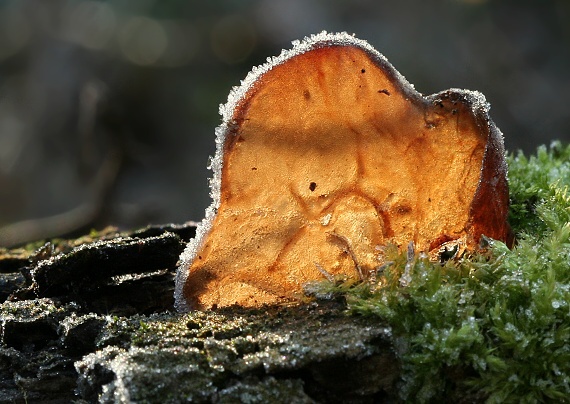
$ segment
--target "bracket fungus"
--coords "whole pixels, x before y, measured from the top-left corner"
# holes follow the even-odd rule
[[[200,309],[238,304],[249,306],[271,303],[300,294],[306,282],[323,278],[323,270],[330,274],[364,275],[382,264],[379,254],[381,247],[391,242],[404,250],[412,240],[417,250],[432,253],[451,243],[461,244],[468,249],[476,249],[482,235],[499,240],[507,240],[508,187],[502,135],[488,115],[489,105],[480,92],[452,89],[424,97],[378,52],[366,42],[346,33],[334,34],[324,32],[293,43],[293,48],[252,70],[240,86],[233,89],[226,104],[219,108],[224,121],[216,130],[217,151],[210,164],[214,174],[211,183],[212,204],[182,256],[176,280],[176,303],[179,310]]]

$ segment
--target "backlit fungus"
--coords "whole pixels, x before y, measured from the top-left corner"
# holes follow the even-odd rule
[[[382,264],[381,247],[391,242],[405,250],[412,240],[416,250],[434,254],[451,244],[472,250],[476,249],[482,235],[501,240],[507,239],[508,190],[502,135],[488,116],[489,105],[481,93],[454,89],[424,97],[379,53],[367,43],[347,34],[329,34],[325,32],[295,43],[293,48],[252,71],[239,87],[233,89],[226,104],[220,107],[224,122],[217,130],[217,153],[210,163],[214,173],[211,185],[213,204],[182,256],[176,282],[176,301],[178,310],[218,307],[236,304],[254,306],[300,295],[306,281],[324,279],[323,273],[364,276]]]

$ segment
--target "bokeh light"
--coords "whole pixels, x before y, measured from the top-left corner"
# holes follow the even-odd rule
[[[214,128],[219,124],[218,107],[249,70],[289,46],[291,41],[322,30],[354,33],[380,51],[424,94],[455,87],[482,91],[492,105],[491,116],[504,133],[507,149],[530,151],[554,139],[570,140],[570,2],[566,0],[523,1],[449,0],[432,1],[416,0],[222,0],[207,2],[144,0],[5,0],[0,2],[0,245],[14,245],[31,239],[82,233],[111,224],[127,229],[154,223],[200,220],[209,202],[207,159],[214,151]]]

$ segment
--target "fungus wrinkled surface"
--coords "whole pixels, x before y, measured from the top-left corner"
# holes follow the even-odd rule
[[[297,296],[306,282],[337,274],[364,276],[382,264],[381,247],[391,242],[403,249],[413,240],[416,250],[434,254],[452,244],[475,250],[482,235],[501,240],[507,240],[508,191],[502,135],[488,115],[489,105],[479,92],[454,89],[427,96],[421,94],[379,53],[366,42],[345,33],[331,34],[324,32],[294,43],[294,47],[253,70],[230,94],[227,103],[220,108],[224,123],[216,131],[217,152],[210,165],[214,173],[211,185],[213,203],[182,256],[176,282],[176,300],[179,311],[237,304],[255,306]]]

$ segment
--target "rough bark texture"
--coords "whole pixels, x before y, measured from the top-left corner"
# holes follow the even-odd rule
[[[400,366],[393,351],[390,329],[375,320],[346,316],[343,301],[310,301],[292,306],[273,306],[260,309],[227,308],[223,310],[180,314],[173,312],[174,273],[178,256],[186,243],[194,234],[194,225],[159,226],[124,235],[109,232],[92,239],[48,243],[33,253],[13,250],[0,252],[0,283],[3,302],[0,306],[0,402],[68,402],[72,400],[111,402],[239,402],[246,399],[250,402],[374,402],[393,401]]]

